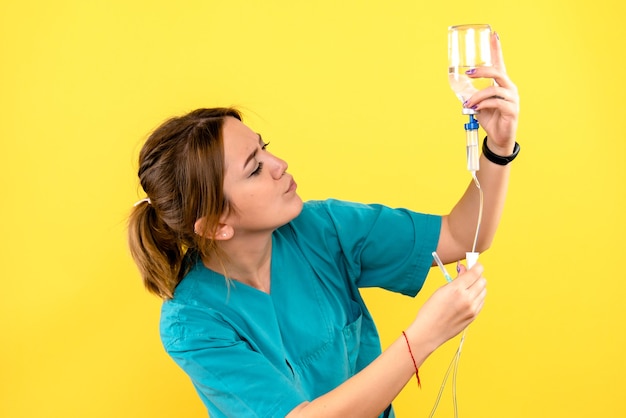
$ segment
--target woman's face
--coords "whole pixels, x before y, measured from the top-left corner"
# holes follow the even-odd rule
[[[226,117],[223,127],[223,134],[225,165],[224,193],[235,210],[223,222],[232,226],[236,234],[272,231],[294,219],[300,213],[303,203],[296,191],[297,186],[291,175],[286,172],[288,167],[287,163],[268,152],[260,135],[254,132],[240,121],[232,117]]]

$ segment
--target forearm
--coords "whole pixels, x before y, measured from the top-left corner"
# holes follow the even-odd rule
[[[400,336],[374,361],[360,372],[335,389],[309,403],[301,405],[289,414],[286,418],[325,417],[344,417],[348,416],[363,417],[377,417],[388,407],[415,373],[415,366],[404,337]],[[418,368],[432,352],[425,343],[412,343],[412,353]]]
[[[501,218],[507,193],[510,170],[510,164],[504,166],[496,164],[486,159],[484,155],[480,156],[480,170],[475,173],[483,193],[483,210],[481,224],[476,246],[476,251],[480,252],[485,250],[491,245]],[[475,183],[471,181],[465,193],[446,218],[449,230],[458,252],[460,252],[460,257],[452,257],[457,259],[462,257],[465,251],[471,251],[475,236],[480,207],[480,192]],[[488,141],[488,145],[492,151],[500,155],[510,155],[513,149],[498,149]]]

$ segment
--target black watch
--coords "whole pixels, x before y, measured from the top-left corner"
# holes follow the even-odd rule
[[[486,135],[483,142],[482,151],[484,156],[490,161],[494,163],[502,166],[507,165],[516,158],[520,150],[520,146],[516,141],[515,144],[514,149],[512,154],[508,156],[501,156],[494,153],[488,148],[487,143],[487,137]]]

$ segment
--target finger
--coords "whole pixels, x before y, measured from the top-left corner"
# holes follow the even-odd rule
[[[477,278],[481,276],[484,270],[484,266],[481,263],[477,262],[468,270],[468,271],[474,274]]]
[[[499,110],[504,115],[509,116],[513,116],[519,113],[519,104],[516,99],[506,95],[498,96],[500,95],[490,95],[484,94],[480,96],[476,95],[476,97],[472,96],[463,106],[479,111],[484,109]]]
[[[505,70],[494,66],[482,66],[474,68],[471,72],[465,73],[471,78],[490,78],[494,79],[497,85],[506,88],[517,90],[516,86],[512,83]]]
[[[490,44],[491,50],[492,62],[493,66],[502,70],[502,71],[506,71],[505,63],[504,62],[500,40],[497,32],[493,32],[491,35]]]
[[[485,301],[487,293],[487,289],[485,287],[481,292],[476,299],[477,303],[475,309],[474,307],[474,311],[476,315],[482,311]]]
[[[482,264],[478,269],[474,270],[475,266],[470,269],[476,276],[475,280],[467,286],[467,290],[469,291],[472,298],[476,298],[486,287],[487,281],[482,275],[483,269]]]
[[[464,273],[467,269],[464,265],[459,262],[461,261],[457,261],[457,265],[456,269],[457,273],[457,276]]]
[[[480,263],[476,263],[471,269],[467,270],[460,274],[454,282],[458,282],[458,285],[462,287],[463,289],[467,289],[472,286],[473,283],[481,277],[483,271],[483,267]]]
[[[472,292],[472,297],[477,297],[486,289],[487,285],[487,280],[482,276],[479,277],[479,278],[468,287],[468,290]]]
[[[509,117],[513,117],[517,112],[519,107],[517,103],[511,101],[507,101],[500,97],[493,96],[478,102],[476,105],[471,105],[471,102],[468,102],[467,107],[471,107],[473,109],[478,111],[482,110],[491,109],[500,111],[503,116]]]
[[[469,101],[478,102],[490,98],[497,98],[505,101],[512,102],[517,102],[519,98],[516,90],[514,90],[498,86],[491,86],[478,91],[471,96]]]

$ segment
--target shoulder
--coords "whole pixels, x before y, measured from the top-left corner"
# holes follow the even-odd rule
[[[206,331],[209,327],[214,331],[215,327],[220,327],[226,323],[221,312],[228,295],[228,285],[225,278],[205,268],[201,263],[193,266],[177,287],[172,299],[164,301],[161,307],[160,324],[160,330],[162,342],[166,347],[179,342],[187,336],[201,330]]]
[[[360,217],[359,212],[367,209],[367,206],[362,204],[334,199],[328,199],[324,200],[316,200],[306,201],[300,214],[288,224],[278,230],[279,235],[290,236],[297,241],[306,240],[331,240],[343,230],[352,230],[354,233],[358,227],[353,222]]]
[[[328,199],[324,200],[313,200],[305,202],[301,214],[291,222],[297,225],[306,223],[313,220],[321,222],[334,223],[338,220],[348,222],[363,216],[367,216],[383,209],[390,209],[378,204],[367,204],[349,201],[334,199]]]

